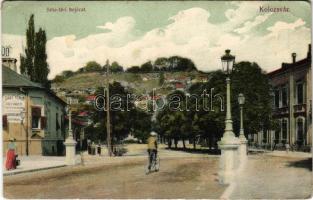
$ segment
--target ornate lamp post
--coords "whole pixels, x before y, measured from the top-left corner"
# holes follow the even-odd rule
[[[226,109],[225,130],[222,138],[218,143],[219,148],[221,149],[220,166],[218,174],[219,176],[219,182],[222,184],[228,184],[232,182],[234,175],[236,155],[240,142],[235,136],[233,129],[231,113],[230,88],[230,78],[229,76],[232,70],[233,65],[236,58],[230,54],[230,50],[226,50],[225,55],[221,57],[223,71],[227,74],[226,83],[227,88],[226,93],[227,98],[226,105],[227,103]]]
[[[239,137],[240,143],[239,151],[240,161],[242,165],[246,160],[247,158],[247,140],[244,134],[243,121],[243,106],[245,102],[245,98],[243,94],[241,92],[238,96],[238,102],[240,106],[240,133]]]
[[[74,140],[72,130],[72,126],[71,111],[70,106],[71,102],[71,98],[69,101],[69,106],[67,108],[68,115],[69,117],[69,121],[68,136],[64,143],[64,144],[66,147],[66,157],[65,161],[67,165],[74,165],[76,164],[75,160],[76,154],[76,143],[78,143]]]

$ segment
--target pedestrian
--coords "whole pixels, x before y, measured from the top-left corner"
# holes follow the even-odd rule
[[[6,159],[6,169],[9,170],[16,169],[16,159],[15,161],[16,157],[15,155],[16,147],[15,140],[14,138],[10,138],[8,146],[8,149]]]

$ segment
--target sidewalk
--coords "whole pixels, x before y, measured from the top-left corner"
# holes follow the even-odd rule
[[[47,156],[19,156],[20,161],[21,165],[16,168],[18,169],[6,171],[5,166],[5,156],[3,159],[4,163],[3,164],[3,175],[6,176],[11,175],[28,172],[50,169],[54,168],[63,167],[65,166],[65,157]]]
[[[277,150],[273,151],[268,151],[264,152],[268,155],[273,156],[290,157],[301,158],[310,158],[312,157],[312,153],[305,152],[291,151],[290,150],[287,154],[287,151],[280,151]]]
[[[245,169],[239,172],[236,177],[235,182],[231,185],[233,188],[229,198],[232,199],[306,199],[310,197],[312,193],[312,159],[304,156],[303,154],[296,154],[299,153],[285,155],[281,152],[273,152],[274,156],[268,154],[250,155],[246,164]]]

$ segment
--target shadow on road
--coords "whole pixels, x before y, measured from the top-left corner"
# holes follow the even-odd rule
[[[291,167],[304,168],[310,171],[312,171],[312,158],[308,158],[306,159],[297,161],[293,161],[289,162],[288,166]]]
[[[218,149],[193,149],[185,148],[187,149],[181,148],[168,148],[168,147],[164,149],[174,151],[179,151],[191,153],[198,154],[204,154],[217,155],[221,154],[221,151]]]

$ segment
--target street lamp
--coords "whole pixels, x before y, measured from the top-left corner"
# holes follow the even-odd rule
[[[233,129],[231,113],[230,88],[230,78],[229,76],[232,70],[233,65],[235,60],[235,56],[230,55],[230,50],[226,50],[225,55],[221,57],[222,64],[222,68],[226,75],[226,99],[227,97],[226,105],[227,103],[226,109],[225,128],[223,136],[218,143],[219,148],[221,149],[220,165],[219,174],[218,172],[219,178],[219,182],[222,184],[230,184],[232,181],[234,176],[235,164],[237,152],[240,142],[235,136]]]
[[[244,134],[243,121],[243,106],[245,102],[245,98],[243,94],[241,92],[238,96],[238,102],[240,106],[240,132],[239,136],[240,144],[239,151],[240,161],[242,165],[246,160],[247,158],[247,140]]]

